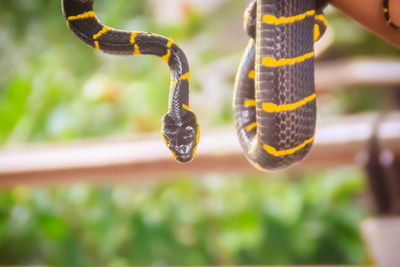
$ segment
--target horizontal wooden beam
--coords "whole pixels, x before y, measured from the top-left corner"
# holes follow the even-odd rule
[[[369,85],[377,87],[384,86],[400,86],[400,61],[391,59],[379,58],[359,58],[353,58],[345,60],[339,60],[323,62],[317,62],[315,73],[315,80],[317,88],[321,90],[328,90],[338,88],[345,88],[356,85]]]
[[[112,182],[118,179],[125,179],[155,177],[174,177],[178,175],[223,172],[255,171],[245,158],[233,128],[216,129],[202,133],[196,159],[190,163],[183,165],[175,162],[165,145],[159,133],[143,136],[129,137],[124,140],[88,140],[65,144],[51,144],[33,145],[19,148],[13,147],[3,148],[0,152],[0,186],[7,186],[22,184],[56,184],[83,181]],[[316,168],[322,168],[353,164],[357,154],[365,149],[366,143],[371,134],[372,126],[378,115],[371,114],[347,117],[326,121],[321,118],[318,122],[316,141],[311,153],[304,161],[290,169],[294,170],[311,167]],[[400,153],[400,113],[389,113],[381,123],[379,129],[379,134],[384,146]]]

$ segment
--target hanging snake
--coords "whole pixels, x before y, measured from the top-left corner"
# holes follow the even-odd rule
[[[309,151],[314,140],[316,117],[316,97],[314,87],[314,42],[322,36],[326,28],[326,20],[322,13],[323,8],[328,4],[329,0],[254,0],[245,12],[245,30],[251,38],[237,73],[233,103],[235,123],[240,143],[249,161],[260,170],[270,170],[286,168],[303,159]],[[191,161],[194,157],[199,140],[200,129],[195,115],[189,108],[189,90],[190,74],[187,59],[181,48],[169,38],[159,35],[143,32],[131,32],[113,29],[102,24],[97,18],[93,10],[93,0],[62,0],[62,8],[68,26],[83,42],[104,53],[120,55],[155,55],[160,57],[170,66],[171,80],[168,112],[162,117],[162,137],[177,161],[183,163]],[[388,0],[383,0],[385,18],[392,27],[398,27],[389,21]]]
[[[110,54],[123,55],[155,55],[161,57],[169,66],[171,73],[171,79],[169,101],[169,109],[162,119],[162,133],[164,140],[177,161],[183,163],[191,161],[195,154],[200,134],[199,125],[195,115],[190,109],[189,102],[189,89],[190,75],[188,62],[184,53],[180,47],[170,39],[159,35],[143,32],[132,32],[117,30],[104,25],[97,19],[93,9],[93,0],[62,0],[62,8],[68,26],[81,40],[99,51]]]

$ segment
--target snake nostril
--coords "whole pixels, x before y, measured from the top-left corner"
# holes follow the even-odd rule
[[[179,152],[182,154],[186,154],[186,152],[187,150],[185,145],[180,145],[179,148]]]
[[[185,150],[184,148],[185,154],[189,153],[190,149],[190,147],[189,146],[185,146]]]

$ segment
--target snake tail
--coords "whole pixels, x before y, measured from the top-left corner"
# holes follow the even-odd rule
[[[189,91],[190,75],[188,61],[182,49],[172,40],[163,36],[155,34],[143,32],[131,32],[114,29],[104,25],[98,20],[93,9],[93,0],[62,0],[62,8],[67,24],[77,37],[87,44],[99,51],[110,54],[121,55],[154,55],[162,58],[169,66],[171,73],[171,78],[169,102],[169,109],[162,119],[162,135],[168,147],[177,161],[183,163],[191,161],[194,157],[199,139],[199,125],[195,115],[190,109],[189,100]]]
[[[383,5],[384,17],[386,21],[392,28],[396,29],[400,29],[400,26],[397,25],[391,20],[389,8],[389,0],[383,0]]]

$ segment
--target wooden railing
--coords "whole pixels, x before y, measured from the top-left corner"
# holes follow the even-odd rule
[[[99,140],[90,140],[67,144],[30,146],[19,149],[4,149],[0,151],[0,185],[13,185],[23,183],[53,183],[72,182],[77,180],[112,181],[116,179],[131,178],[164,177],[178,174],[224,172],[255,171],[244,157],[233,127],[203,132],[195,161],[184,165],[176,163],[163,141],[159,133],[143,136],[131,137],[121,141]],[[315,144],[309,156],[302,162],[292,168],[322,168],[353,164],[358,154],[366,148],[366,142],[371,135],[372,127],[378,116],[371,114],[337,118],[329,121],[319,120]],[[400,153],[400,112],[388,114],[380,124],[379,131],[379,136],[384,146]]]

